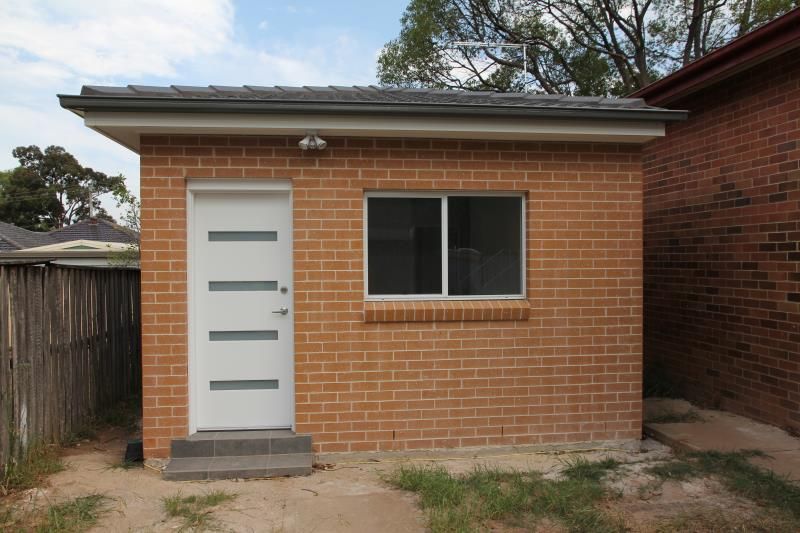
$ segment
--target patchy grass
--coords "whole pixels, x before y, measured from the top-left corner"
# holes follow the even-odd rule
[[[102,515],[108,512],[110,499],[100,494],[93,494],[87,496],[79,497],[48,508],[43,521],[36,529],[37,533],[76,533],[85,531],[94,526]]]
[[[673,423],[705,422],[701,415],[694,409],[691,409],[683,413],[675,412],[666,412],[656,416],[646,419],[645,422],[650,423],[664,424]]]
[[[163,507],[168,517],[182,519],[180,531],[193,530],[197,531],[211,529],[216,526],[216,521],[212,515],[213,509],[222,504],[236,499],[236,495],[219,490],[215,490],[203,495],[197,495],[183,496],[179,494],[162,499]]]
[[[91,494],[86,496],[76,498],[42,509],[21,514],[16,512],[10,507],[0,510],[0,530],[12,532],[63,533],[77,533],[85,531],[96,525],[100,518],[110,510],[110,499],[100,494]]]
[[[670,462],[658,464],[648,468],[647,472],[662,480],[682,481],[701,476],[703,475],[694,463],[687,461],[672,461]]]
[[[139,468],[143,468],[143,462],[139,461],[128,461],[123,459],[119,461],[114,463],[109,463],[107,469],[110,470],[130,470]]]
[[[538,472],[508,472],[486,467],[479,467],[464,475],[452,475],[442,466],[402,466],[387,477],[386,481],[395,487],[418,493],[421,507],[427,512],[429,529],[435,533],[474,531],[484,529],[489,521],[501,521],[510,526],[531,528],[539,521],[547,519],[559,522],[573,532],[617,532],[625,530],[624,525],[602,511],[598,504],[609,496],[601,482],[606,473],[620,465],[616,461],[608,460],[597,462],[576,459],[567,463],[561,480],[546,480]]]
[[[743,497],[781,513],[791,520],[800,529],[800,485],[780,476],[769,470],[761,468],[749,462],[751,457],[764,457],[765,453],[754,450],[745,450],[737,452],[723,452],[709,451],[688,453],[670,462],[650,467],[648,472],[663,480],[682,480],[706,476],[714,476],[720,480],[725,488],[733,494]]]
[[[589,461],[582,456],[576,456],[563,461],[565,467],[561,474],[570,479],[600,482],[605,476],[609,472],[617,469],[621,464],[620,462],[610,458],[598,461]]]
[[[59,456],[59,450],[57,446],[53,445],[34,444],[29,447],[28,451],[21,460],[9,462],[4,469],[0,469],[0,497],[16,491],[29,489],[40,485],[46,476],[63,470],[64,466]]]
[[[718,509],[707,509],[707,510],[685,513],[654,523],[654,533],[683,533],[687,532],[728,533],[796,533],[798,529],[798,524],[769,512],[761,512],[751,516],[743,515],[739,513],[722,512]]]

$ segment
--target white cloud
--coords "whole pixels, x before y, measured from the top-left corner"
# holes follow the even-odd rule
[[[76,94],[83,84],[117,85],[132,84],[318,85],[337,84],[370,84],[374,79],[372,48],[365,51],[356,34],[336,29],[307,29],[308,34],[289,40],[277,40],[266,19],[258,23],[258,45],[246,42],[246,32],[235,32],[235,15],[231,0],[32,0],[25,2],[0,0],[0,135],[0,170],[16,166],[10,150],[19,145],[62,145],[84,164],[105,172],[126,174],[130,188],[138,192],[138,160],[135,154],[85,127],[80,118],[59,107],[56,93]],[[105,206],[114,214],[120,214],[107,201]]]
[[[117,0],[110,1],[88,0],[74,0],[59,2],[45,2],[41,0],[28,3],[23,8],[6,2],[0,4],[0,18],[3,22],[0,34],[0,49],[12,49],[32,57],[39,61],[49,61],[77,75],[96,77],[124,76],[135,77],[148,75],[173,76],[181,62],[217,52],[229,43],[233,21],[233,8],[227,0]]]
[[[14,168],[18,163],[10,152],[18,145],[37,145],[43,148],[50,145],[61,145],[74,155],[82,165],[110,174],[122,173],[126,178],[126,183],[131,190],[139,191],[139,175],[138,156],[129,150],[86,128],[80,118],[60,108],[43,110],[25,106],[0,104],[0,116],[3,122],[3,127],[0,131],[0,145],[4,149],[0,153],[0,169]],[[118,214],[114,202],[109,198],[102,203],[113,214]]]

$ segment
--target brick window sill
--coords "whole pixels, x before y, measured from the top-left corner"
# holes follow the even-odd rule
[[[369,323],[380,322],[427,322],[450,321],[503,321],[528,320],[530,308],[527,300],[431,300],[429,301],[366,301],[364,308],[364,321]]]

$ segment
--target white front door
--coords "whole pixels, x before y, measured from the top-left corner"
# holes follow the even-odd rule
[[[292,426],[294,402],[291,213],[290,192],[265,192],[229,193],[194,192],[192,242],[192,291],[193,379],[196,426],[198,430],[269,428],[287,428]]]

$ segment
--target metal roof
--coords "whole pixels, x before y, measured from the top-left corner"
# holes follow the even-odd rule
[[[139,110],[158,111],[232,112],[381,113],[505,116],[535,116],[598,118],[625,118],[641,120],[683,120],[686,113],[649,106],[640,98],[615,98],[496,92],[362,86],[293,87],[281,86],[268,87],[247,85],[239,87],[211,85],[206,87],[186,86],[153,86],[131,85],[123,87],[95,86],[82,87],[80,95],[59,95],[61,106],[78,112],[90,110],[121,111]]]

